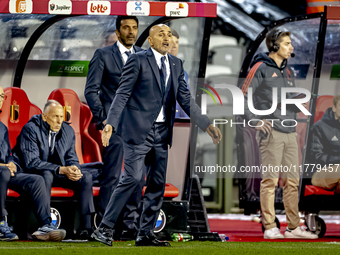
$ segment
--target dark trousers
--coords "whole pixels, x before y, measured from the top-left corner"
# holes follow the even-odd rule
[[[0,166],[0,204],[1,208],[0,213],[0,219],[8,215],[8,214],[5,208],[5,203],[7,195],[7,187],[17,192],[21,195],[26,196],[30,198],[33,211],[37,219],[40,226],[51,223],[50,214],[50,209],[49,198],[47,195],[44,181],[42,177],[34,174],[16,173],[14,177],[11,176],[9,169],[5,166]]]
[[[98,209],[98,213],[101,217],[104,215],[105,209],[110,199],[112,193],[114,189],[118,184],[121,173],[122,166],[123,160],[123,145],[119,136],[113,133],[110,139],[108,146],[103,148],[103,158],[104,168],[102,173],[99,177],[100,183],[100,190],[98,198],[99,198]]]
[[[78,196],[80,204],[80,209],[82,217],[82,228],[87,229],[91,229],[91,214],[95,212],[94,204],[93,199],[93,194],[92,187],[93,189],[92,175],[87,172],[83,172],[83,175],[81,179],[77,181],[72,181],[67,178],[67,176],[56,176],[50,171],[40,171],[41,176],[43,177],[45,181],[47,194],[50,202],[51,194],[51,190],[52,186],[68,188],[74,190]]]
[[[100,182],[100,190],[98,198],[98,214],[100,218],[103,218],[104,213],[107,206],[109,202],[111,195],[118,184],[121,178],[125,178],[122,174],[123,154],[123,143],[121,139],[117,134],[113,133],[110,139],[108,147],[104,147],[103,153],[103,157],[104,169],[102,173],[99,178]],[[140,213],[140,206],[142,194],[135,192],[126,204],[120,217],[120,224],[116,226],[117,231],[120,231],[124,229],[137,229]]]
[[[110,227],[114,227],[124,206],[134,193],[139,192],[142,194],[143,187],[141,184],[145,175],[145,169],[148,169],[147,184],[147,188],[144,195],[143,202],[143,208],[140,220],[140,226],[139,235],[145,235],[153,231],[162,205],[165,186],[168,155],[168,142],[167,144],[168,129],[165,124],[154,124],[147,137],[144,143],[139,145],[134,145],[124,142],[124,176],[121,180],[111,196],[109,203],[106,209],[102,223]]]

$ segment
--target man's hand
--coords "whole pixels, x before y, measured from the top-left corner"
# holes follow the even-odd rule
[[[11,162],[7,164],[6,165],[10,171],[11,172],[11,176],[15,176],[15,174],[17,171],[16,165],[12,162]]]
[[[261,131],[265,134],[269,134],[271,132],[272,126],[271,122],[267,120],[263,119],[262,121],[259,121],[256,126],[255,129]],[[262,122],[263,121],[263,124]]]
[[[70,166],[60,167],[59,172],[59,174],[62,174],[67,176],[68,178],[69,179],[73,181],[78,181],[83,175],[79,169],[77,168],[79,167],[72,165],[74,166]]]
[[[107,124],[104,128],[102,132],[102,143],[104,147],[107,147],[109,144],[109,140],[111,137],[112,133],[112,129],[113,129],[111,125]]]
[[[214,127],[213,124],[210,124],[207,129],[208,134],[212,137],[213,142],[215,145],[219,144],[220,140],[221,142],[222,136],[220,129],[218,127]]]
[[[104,125],[106,125],[107,120],[106,119],[101,123]]]

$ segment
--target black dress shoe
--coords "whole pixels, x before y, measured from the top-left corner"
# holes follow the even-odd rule
[[[83,230],[80,230],[78,234],[78,239],[81,240],[90,240],[90,235],[89,230],[85,230],[87,229]]]
[[[149,235],[142,236],[138,236],[135,243],[135,246],[152,246],[165,247],[169,247],[170,245],[170,243],[166,241],[162,241],[158,240],[154,234],[147,234]]]
[[[125,241],[136,240],[138,231],[135,229],[128,229],[130,230],[125,230],[121,233],[120,240]]]
[[[104,228],[99,228],[93,232],[91,236],[92,238],[109,246],[112,246],[113,236],[113,231],[112,229]]]

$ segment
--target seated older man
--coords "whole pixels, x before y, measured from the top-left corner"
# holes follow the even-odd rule
[[[67,123],[63,121],[64,117],[64,113],[62,105],[58,102],[54,100],[49,100],[45,105],[42,114],[33,116],[23,128],[18,138],[17,143],[14,149],[14,154],[19,158],[24,170],[29,173],[41,175],[44,178],[49,200],[51,196],[51,185],[64,187],[72,189],[76,191],[80,198],[81,216],[81,228],[79,235],[79,239],[88,239],[91,228],[91,215],[94,211],[92,187],[92,175],[87,172],[81,172],[78,158],[75,149],[75,133],[72,127]]]
[[[31,235],[37,239],[47,241],[61,241],[66,236],[66,231],[62,229],[58,229],[51,223],[49,201],[47,196],[43,178],[37,175],[31,175],[23,173],[19,173],[20,167],[14,160],[12,156],[7,127],[0,121],[0,199],[0,241],[6,241],[17,240],[18,236],[12,232],[5,220],[7,213],[5,207],[5,203],[7,195],[7,189],[8,187],[18,192],[22,195],[27,195],[32,201],[32,207],[39,224],[42,226],[35,232]],[[3,88],[0,86],[0,110],[2,107],[5,96]]]

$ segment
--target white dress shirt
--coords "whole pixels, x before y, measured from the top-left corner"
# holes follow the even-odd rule
[[[123,59],[123,63],[125,64],[128,58],[128,54],[127,56],[126,51],[130,51],[132,55],[134,52],[135,54],[133,47],[133,46],[129,49],[127,49],[118,39],[117,44],[118,47],[120,52]]]
[[[166,57],[164,63],[165,63],[166,71],[166,75],[165,88],[166,88],[170,75],[170,67],[168,58],[168,54],[166,54],[165,57]],[[161,54],[152,48],[151,48],[155,57],[155,59],[159,69],[161,69],[161,57],[165,56]],[[161,110],[156,120],[156,122],[165,122],[165,118],[164,107],[162,106]]]

